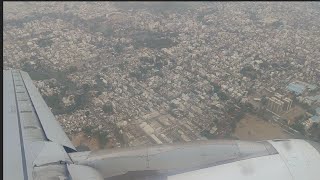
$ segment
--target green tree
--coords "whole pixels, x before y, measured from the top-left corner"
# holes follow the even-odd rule
[[[214,89],[214,93],[218,93],[221,89],[221,86],[217,84],[213,84]]]
[[[178,107],[176,104],[172,103],[171,103],[170,102],[169,107],[171,110],[179,108]]]
[[[107,138],[108,134],[107,132],[102,132],[104,131],[97,133],[96,137],[98,138],[100,145],[105,146],[108,142],[108,136]]]
[[[99,91],[96,93],[96,97],[100,96],[102,93],[103,92]]]
[[[61,100],[62,99],[60,99],[58,94],[54,94],[51,96],[45,96],[43,97],[45,101],[48,105],[50,107],[53,109],[53,112],[57,113],[57,110],[58,112],[61,108],[61,103],[60,105]]]
[[[84,84],[83,83],[82,88],[84,91],[84,92],[88,92],[90,90],[90,86],[88,84]]]
[[[221,91],[220,90],[217,94],[220,99],[224,101],[229,99],[227,95],[225,95],[227,94]]]
[[[207,130],[205,130],[201,132],[200,135],[207,138],[208,139],[213,139],[216,137]]]
[[[298,131],[303,134],[305,134],[305,130],[303,125],[300,123],[294,123],[292,126],[292,128]]]
[[[262,105],[266,105],[268,100],[266,99],[268,98],[264,95],[263,97],[262,95],[261,101]]]
[[[91,126],[87,126],[82,129],[83,131],[86,135],[91,136],[92,134],[93,127]]]
[[[105,113],[112,114],[114,110],[113,111],[113,107],[112,103],[106,103],[108,104],[104,104],[102,108],[102,109]]]
[[[117,43],[118,44],[114,45],[113,49],[115,50],[118,54],[122,52],[124,48],[122,45]]]
[[[77,71],[79,69],[75,66],[70,66],[68,70],[69,73],[72,73]]]

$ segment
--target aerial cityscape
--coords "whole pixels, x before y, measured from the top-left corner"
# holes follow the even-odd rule
[[[3,69],[19,69],[29,73],[31,78],[58,121],[77,148],[99,149],[185,142],[210,139],[225,139],[258,140],[289,138],[303,138],[320,142],[320,3],[316,2],[4,2],[3,45]]]

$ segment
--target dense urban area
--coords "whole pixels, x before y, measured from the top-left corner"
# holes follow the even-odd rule
[[[94,149],[160,144],[209,139],[233,139],[256,140],[279,138],[304,138],[320,141],[320,3],[316,2],[131,2],[4,2],[3,51],[4,69],[19,69],[28,72],[44,99],[67,134],[78,147],[85,146]]]

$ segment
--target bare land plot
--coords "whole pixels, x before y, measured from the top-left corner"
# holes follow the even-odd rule
[[[241,140],[249,140],[256,141],[263,140],[278,139],[282,139],[291,138],[290,134],[289,134],[282,130],[282,129],[279,125],[269,122],[263,120],[256,116],[248,114],[246,114],[244,118],[238,123],[235,131],[233,136],[237,137]]]

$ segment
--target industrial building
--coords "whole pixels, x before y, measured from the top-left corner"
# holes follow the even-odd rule
[[[296,95],[300,95],[305,91],[306,87],[304,85],[296,83],[290,83],[287,87],[287,89],[291,92],[295,93]]]
[[[305,90],[312,91],[317,89],[318,87],[317,85],[305,83],[305,82],[296,81],[291,83],[287,86],[287,90],[296,94],[297,95],[301,95]]]

